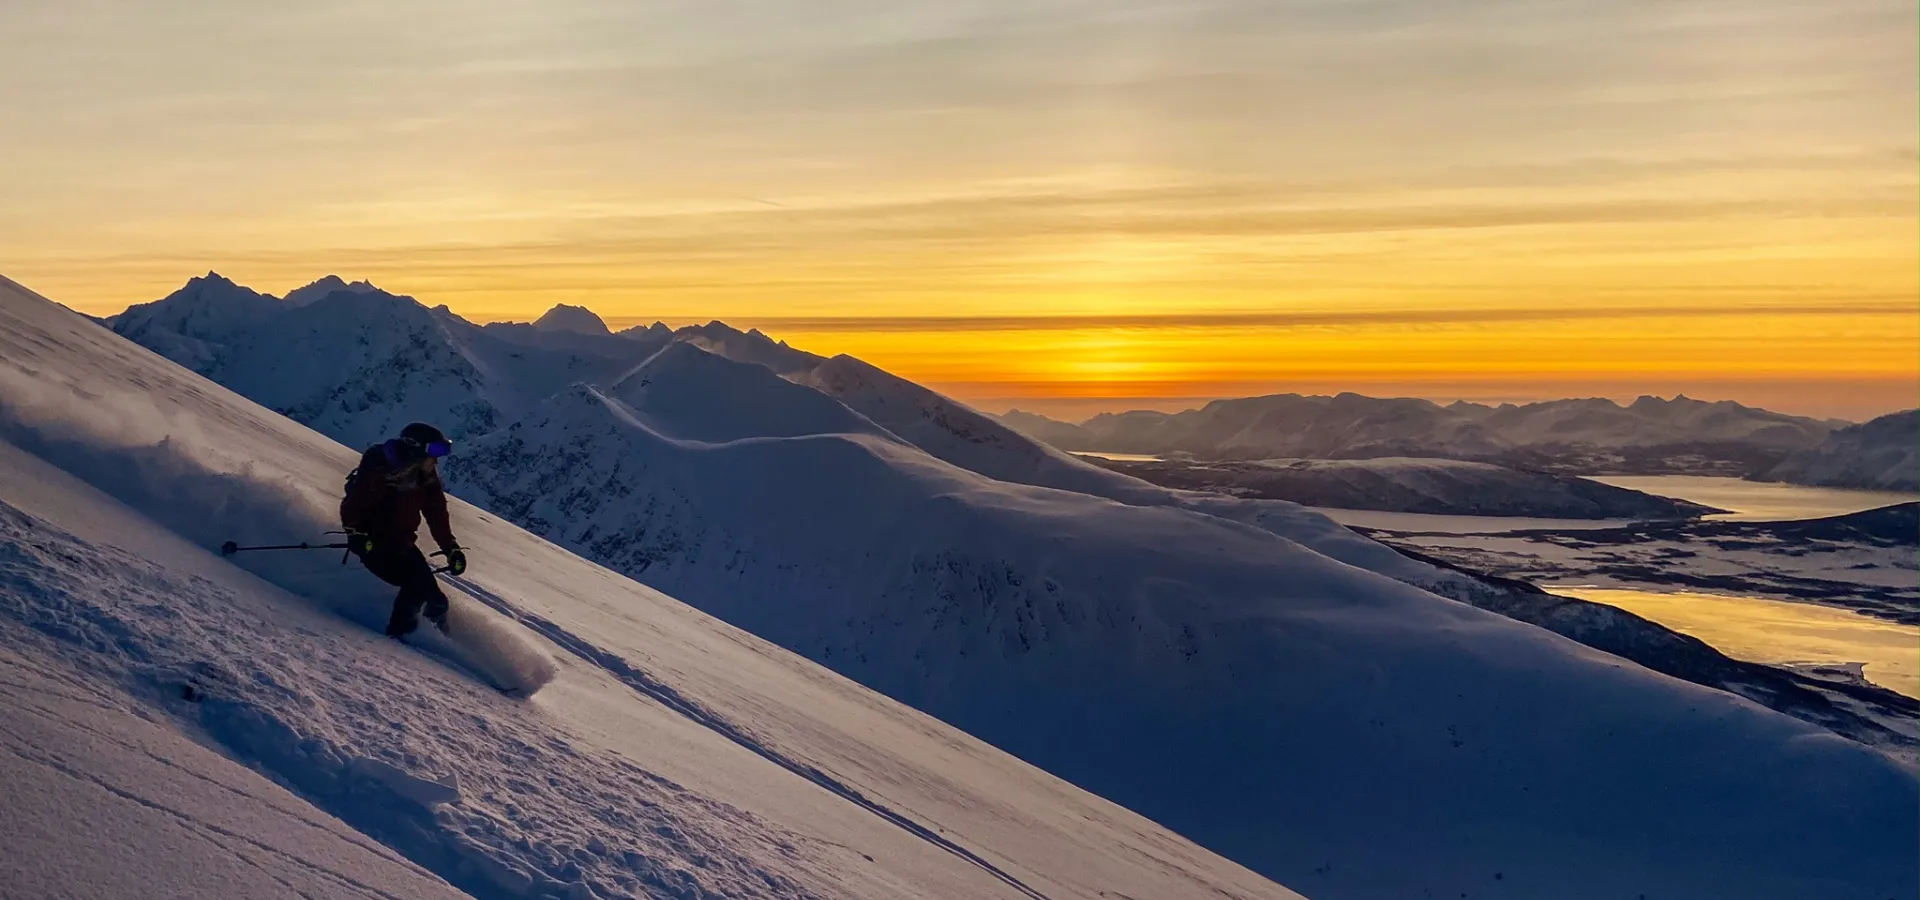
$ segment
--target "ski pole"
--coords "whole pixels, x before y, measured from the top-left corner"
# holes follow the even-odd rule
[[[220,555],[224,557],[240,552],[247,551],[307,550],[314,549],[342,549],[350,547],[347,543],[314,544],[305,542],[297,544],[280,545],[238,546],[234,541],[227,541],[220,546]]]

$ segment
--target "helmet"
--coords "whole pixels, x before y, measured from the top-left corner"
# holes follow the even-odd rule
[[[400,433],[399,440],[428,457],[436,458],[443,457],[451,453],[452,443],[438,428],[424,422],[413,422],[404,427]]]

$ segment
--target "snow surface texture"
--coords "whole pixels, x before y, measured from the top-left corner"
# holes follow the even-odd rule
[[[1295,897],[1289,892],[1129,812],[722,623],[457,502],[454,527],[476,550],[470,577],[452,583],[457,622],[488,621],[557,672],[530,702],[502,697],[481,675],[378,635],[373,620],[391,594],[326,553],[215,557],[206,534],[243,525],[271,538],[323,514],[356,454],[0,280],[0,641],[0,678],[50,694],[30,701],[34,728],[3,715],[12,796],[87,812],[11,824],[0,871],[54,873],[60,895],[129,896],[117,871],[75,862],[87,848],[137,861],[142,896],[566,897],[570,898]]]
[[[0,896],[24,898],[141,898],[197,900],[210,897],[449,898],[464,896],[439,879],[268,780],[142,714],[144,704],[61,662],[21,653],[26,639],[7,626],[7,647],[0,650],[0,680],[9,698],[0,708],[0,782],[6,785],[6,816],[0,820]],[[28,598],[16,567],[33,544],[0,546],[9,563],[1,600],[10,615]],[[0,519],[12,523],[16,512],[4,507]]]
[[[1265,460],[1244,462],[1146,461],[1095,461],[1098,465],[1174,488],[1212,491],[1235,496],[1289,500],[1310,506],[1445,515],[1597,519],[1681,519],[1719,511],[1713,508],[1608,485],[1575,476],[1528,472],[1491,464],[1452,460],[1389,457],[1363,460]]]
[[[995,481],[1057,489],[1109,499],[1129,505],[1186,509],[1253,526],[1346,563],[1424,587],[1444,585],[1456,593],[1473,591],[1471,580],[1415,563],[1374,541],[1364,539],[1321,514],[1289,501],[1236,498],[1207,492],[1170,490],[1099,466],[1033,440],[963,404],[852,357],[838,356],[792,377],[827,394],[934,458]],[[812,431],[818,434],[843,433],[822,419]]]
[[[1436,571],[1288,503],[1173,493],[1036,446],[972,410],[848,359],[835,366],[759,337],[707,326],[693,343],[744,356],[836,397],[847,410],[763,418],[792,387],[763,369],[682,351],[651,357],[625,391],[572,386],[505,428],[467,443],[447,468],[457,494],[969,729],[1318,897],[1448,896],[1497,888],[1570,897],[1744,891],[1751,896],[1868,895],[1913,878],[1913,778],[1876,754],[1723,694],[1672,681],[1543,633],[1383,578],[1437,579]],[[703,378],[742,396],[696,403]],[[563,624],[568,635],[604,635]]]
[[[1789,453],[1818,444],[1837,424],[1746,407],[1730,401],[1704,402],[1680,396],[1670,400],[1644,396],[1624,407],[1608,399],[1577,399],[1495,407],[1462,401],[1445,406],[1412,398],[1377,398],[1347,393],[1332,397],[1291,394],[1213,401],[1201,408],[1172,414],[1149,411],[1097,415],[1078,426],[1015,410],[1004,421],[1063,449],[1144,454],[1185,453],[1213,459],[1431,457],[1495,462],[1573,474],[1616,471],[1743,475],[1774,464]]]
[[[1706,862],[1710,834],[1747,829],[1734,843],[1798,844],[1806,820],[1776,804],[1847,819],[1811,782],[1777,793],[1788,782],[1863,768],[1881,772],[1878,790],[1911,781],[1891,763],[1725,696],[1666,680],[1547,635],[1338,564],[1259,531],[1184,511],[1126,506],[1075,494],[994,483],[868,436],[827,436],[695,445],[656,433],[616,401],[580,387],[471,449],[469,494],[552,535],[904,700],[1319,896],[1408,896],[1512,882],[1596,895],[1708,892],[1722,879],[1780,862]],[[1777,870],[1744,883],[1760,896],[1826,889]],[[1892,878],[1910,865],[1903,852],[1881,847]],[[1778,760],[1730,769],[1723,759],[1756,754]],[[1775,823],[1777,836],[1760,837],[1749,815]],[[1743,821],[1703,822],[1744,807]],[[1887,829],[1911,831],[1890,808]]]
[[[1819,446],[1796,453],[1762,475],[1758,480],[1873,490],[1920,491],[1920,409],[1885,415],[1866,423],[1834,432]]]

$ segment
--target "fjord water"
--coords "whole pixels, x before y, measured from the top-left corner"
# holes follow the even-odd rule
[[[1697,638],[1734,658],[1759,663],[1864,664],[1864,676],[1874,684],[1920,699],[1920,627],[1889,622],[1852,611],[1806,603],[1680,591],[1671,592],[1555,586],[1545,588],[1551,592],[1617,607]]]
[[[1920,495],[1883,491],[1859,490],[1749,481],[1730,477],[1681,475],[1600,475],[1587,477],[1591,480],[1614,486],[1702,504],[1730,511],[1706,518],[1724,521],[1772,521],[1813,519],[1847,514],[1920,499]]]

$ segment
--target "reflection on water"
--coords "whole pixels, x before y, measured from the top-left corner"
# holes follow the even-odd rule
[[[1729,510],[1729,514],[1708,517],[1717,520],[1798,520],[1840,515],[1906,502],[1920,500],[1920,496],[1891,492],[1854,490],[1756,482],[1727,477],[1672,475],[1640,476],[1610,476],[1585,476],[1593,481]]]
[[[1073,451],[1074,455],[1099,458],[1116,461],[1137,462],[1160,461],[1160,456],[1149,455],[1087,451]]]
[[[1577,587],[1546,587],[1551,592],[1618,607],[1701,640],[1733,658],[1760,663],[1865,663],[1864,675],[1874,684],[1920,699],[1920,627],[1890,623],[1846,610],[1801,603],[1687,592],[1663,592]]]

